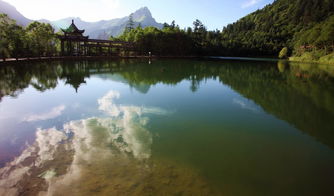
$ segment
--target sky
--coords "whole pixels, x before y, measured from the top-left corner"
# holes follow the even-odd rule
[[[185,27],[192,26],[192,22],[196,19],[201,20],[209,30],[217,29],[221,29],[228,24],[234,22],[240,18],[254,11],[263,7],[268,4],[273,2],[275,0],[3,0],[16,7],[18,11],[22,13],[26,17],[34,20],[41,19],[56,20],[68,17],[79,17],[84,20],[91,22],[101,20],[107,20],[127,16],[131,13],[140,8],[146,6],[150,9],[154,18],[161,23],[165,22],[170,23],[174,20],[183,28]]]

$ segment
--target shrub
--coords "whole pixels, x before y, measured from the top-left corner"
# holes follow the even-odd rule
[[[288,57],[288,49],[289,48],[285,47],[279,52],[279,58],[282,59],[283,59]]]

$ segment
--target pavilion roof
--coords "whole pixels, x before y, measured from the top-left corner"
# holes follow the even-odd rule
[[[61,28],[61,30],[65,33],[80,33],[80,34],[84,33],[85,30],[79,30],[74,23],[74,21],[73,19],[71,24],[68,28],[64,29]]]

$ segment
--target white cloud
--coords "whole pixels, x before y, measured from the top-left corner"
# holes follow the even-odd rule
[[[23,119],[23,121],[28,122],[30,122],[39,121],[52,119],[57,117],[60,116],[65,109],[67,107],[64,105],[60,105],[58,106],[53,108],[48,112],[43,113],[39,114],[33,114],[28,116]]]
[[[246,8],[251,7],[257,4],[263,0],[248,0],[241,5],[242,8]]]
[[[41,18],[51,20],[56,20],[67,17],[80,17],[87,21],[95,21],[103,19],[109,19],[117,17],[122,17],[126,15],[121,7],[121,0],[70,0],[72,1],[66,0],[5,0],[17,8],[18,11],[28,18],[36,20]]]

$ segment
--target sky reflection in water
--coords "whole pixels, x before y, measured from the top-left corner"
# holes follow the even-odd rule
[[[227,195],[296,195],[330,194],[334,173],[334,136],[332,131],[334,114],[333,71],[323,66],[315,67],[302,64],[288,64],[280,62],[208,61],[167,60],[154,62],[150,65],[140,61],[54,62],[49,65],[41,63],[32,65],[6,66],[0,68],[1,99],[0,108],[0,161],[3,167],[0,171],[0,194],[60,195],[70,191],[73,195],[92,194],[105,194],[140,195],[146,194]]]

